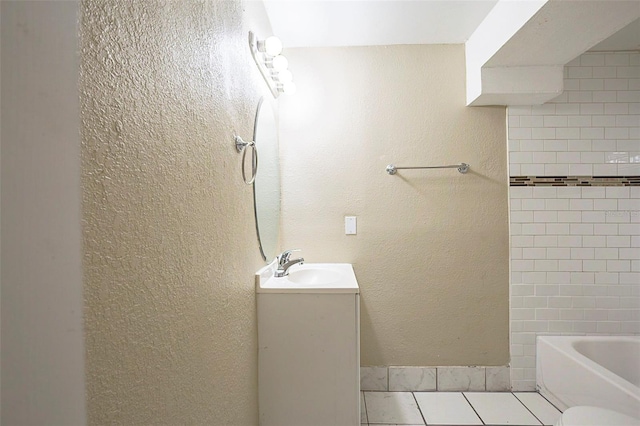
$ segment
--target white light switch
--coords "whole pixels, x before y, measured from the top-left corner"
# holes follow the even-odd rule
[[[357,234],[357,224],[356,217],[354,216],[345,216],[345,234],[348,235],[353,235]]]

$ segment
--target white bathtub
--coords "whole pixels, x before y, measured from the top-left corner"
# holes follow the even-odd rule
[[[539,392],[562,410],[575,406],[583,405],[605,407],[640,419],[640,336],[538,336],[537,344],[536,379]]]

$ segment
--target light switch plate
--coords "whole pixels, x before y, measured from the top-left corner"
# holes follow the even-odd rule
[[[345,216],[345,234],[348,235],[353,235],[357,234],[357,221],[355,216]]]

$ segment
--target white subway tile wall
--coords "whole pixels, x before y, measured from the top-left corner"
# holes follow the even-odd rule
[[[510,191],[511,278],[511,383],[514,391],[530,391],[535,389],[536,335],[545,334],[640,334],[640,187],[519,187],[511,186]],[[564,94],[544,105],[508,107],[508,121],[510,176],[640,176],[640,53],[586,53],[565,66]]]

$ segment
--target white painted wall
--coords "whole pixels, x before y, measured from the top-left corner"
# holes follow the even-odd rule
[[[556,1],[538,0],[525,2],[519,1],[501,0],[491,11],[465,44],[467,75],[467,104],[475,106],[488,105],[538,105],[551,100],[562,92],[562,66],[595,45],[623,28],[640,16],[640,9],[635,1],[594,1]]]
[[[467,79],[467,103],[469,104],[482,94],[482,81],[481,68],[507,41],[513,37],[515,33],[523,27],[526,23],[548,0],[539,0],[523,2],[503,1],[498,2],[466,42],[465,47]]]
[[[17,2],[1,1],[1,120],[2,155],[1,160],[2,248],[1,271],[2,293],[1,355],[2,425],[81,425],[86,423],[85,411],[80,201],[80,142],[79,131],[77,37],[77,2]]]

